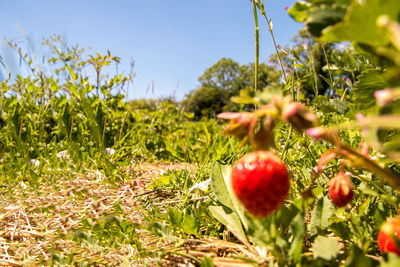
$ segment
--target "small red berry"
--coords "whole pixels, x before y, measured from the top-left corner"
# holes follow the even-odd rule
[[[348,204],[352,199],[354,195],[353,189],[353,185],[349,178],[342,172],[339,173],[339,174],[332,179],[329,183],[329,194],[332,201],[336,206],[341,207],[342,207]]]
[[[266,217],[282,205],[289,192],[290,183],[289,180],[289,175],[285,165],[278,157],[267,151],[256,151],[244,155],[232,168],[231,178],[233,190],[241,203],[242,203],[246,210],[255,217],[260,218]]]
[[[399,217],[397,218],[390,218],[384,223],[382,225],[379,232],[378,237],[378,245],[382,253],[394,252],[395,253],[400,256],[400,251],[393,239],[392,236],[393,234],[400,238],[400,219]]]

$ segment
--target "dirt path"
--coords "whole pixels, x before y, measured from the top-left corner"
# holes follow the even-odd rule
[[[146,189],[146,185],[150,183],[152,179],[169,170],[194,169],[191,165],[181,164],[145,164],[126,170],[133,179],[129,181],[117,184],[116,186],[107,184],[103,175],[96,170],[85,175],[77,175],[72,179],[61,180],[54,184],[48,185],[31,192],[19,190],[15,190],[11,196],[6,192],[0,193],[0,265],[39,265],[49,263],[52,259],[67,264],[73,254],[74,263],[90,261],[92,264],[119,265],[123,262],[133,264],[124,260],[139,258],[136,251],[131,245],[116,246],[102,250],[101,246],[95,242],[82,245],[66,237],[84,226],[82,221],[89,220],[94,222],[115,213],[117,207],[125,222],[129,222],[133,225],[141,225],[143,221],[142,210],[138,201],[139,196],[152,194],[155,198],[163,192]],[[135,233],[143,238],[141,242],[153,242],[139,227]]]
[[[171,198],[171,193],[166,190],[157,189],[155,190],[147,189],[154,179],[169,171],[189,170],[193,175],[196,171],[195,166],[181,163],[175,164],[152,164],[146,163],[136,167],[125,169],[129,181],[111,185],[106,181],[106,177],[96,170],[83,175],[77,174],[63,178],[34,190],[27,188],[13,190],[11,195],[8,190],[0,190],[0,266],[26,266],[61,265],[65,266],[82,264],[82,266],[154,266],[158,264],[165,266],[199,266],[198,262],[194,258],[212,257],[216,266],[248,266],[243,262],[226,256],[233,255],[245,257],[251,255],[247,253],[247,248],[243,245],[213,238],[200,240],[196,239],[182,240],[179,247],[161,240],[147,231],[142,225],[146,225],[144,207],[148,203],[164,206],[179,201]],[[165,249],[173,253],[162,254]]]

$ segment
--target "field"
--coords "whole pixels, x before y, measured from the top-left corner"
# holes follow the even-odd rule
[[[242,66],[224,57],[200,77],[201,87],[179,102],[172,98],[145,100],[128,100],[125,95],[134,73],[105,75],[107,68],[121,60],[109,52],[103,55],[68,45],[57,34],[43,41],[51,56],[41,63],[35,61],[24,48],[10,40],[9,44],[32,74],[2,81],[0,87],[0,265],[21,266],[325,266],[400,266],[400,220],[398,216],[400,177],[400,101],[400,7],[395,0],[327,0],[299,2],[288,10],[289,14],[304,25],[290,47],[281,47],[275,44],[273,29],[263,2],[253,0],[256,42],[255,63]],[[277,52],[270,57],[271,65],[259,62],[258,22],[265,18]],[[95,70],[95,78],[85,75],[88,69]]]

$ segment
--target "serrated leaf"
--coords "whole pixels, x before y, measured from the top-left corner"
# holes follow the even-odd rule
[[[376,102],[375,100],[374,93],[377,90],[383,89],[389,86],[387,82],[384,79],[381,72],[377,70],[370,70],[362,72],[357,78],[357,81],[354,85],[352,92],[353,95],[360,108],[365,110],[370,108],[374,106]]]
[[[317,96],[314,100],[313,102],[316,107],[325,113],[337,113],[342,115],[346,114],[346,113],[348,109],[348,105],[346,101],[342,101],[339,99],[328,99],[324,96]]]
[[[310,231],[312,236],[317,234],[321,231],[326,230],[329,225],[329,218],[334,214],[335,210],[335,209],[332,203],[329,199],[329,198],[325,196],[318,199],[317,200],[311,215],[310,226]]]
[[[293,234],[293,239],[290,247],[289,254],[294,261],[297,261],[301,259],[303,250],[304,235],[306,232],[306,228],[304,218],[304,214],[300,213],[293,219],[291,223],[291,227]]]
[[[319,258],[324,259],[329,261],[330,260],[336,258],[340,250],[339,249],[339,244],[337,240],[332,238],[322,236],[318,236],[315,240],[314,244],[313,245],[313,251],[314,259],[318,259]]]
[[[387,32],[377,26],[376,22],[378,17],[382,15],[388,15],[393,20],[397,21],[400,10],[400,6],[398,0],[365,0],[364,4],[360,4],[360,1],[354,1],[353,5],[348,11],[345,16],[343,22],[339,23],[324,31],[320,41],[331,42],[352,41],[374,45],[383,45],[387,44],[389,40]]]

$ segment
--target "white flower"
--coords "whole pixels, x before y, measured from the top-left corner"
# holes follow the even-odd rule
[[[107,153],[111,156],[115,154],[115,150],[112,148],[107,148],[105,149],[106,153]]]
[[[65,159],[69,157],[68,152],[67,150],[64,150],[59,152],[55,155],[60,159]]]
[[[197,183],[190,188],[189,191],[190,192],[191,192],[196,189],[198,189],[202,191],[206,191],[211,182],[211,178],[202,182]]]
[[[40,161],[36,159],[31,159],[30,164],[31,162],[31,165],[35,168],[39,166],[40,165]]]
[[[374,92],[374,95],[376,99],[377,105],[382,107],[391,104],[394,98],[393,90],[389,89],[384,89],[386,90],[378,90]]]

